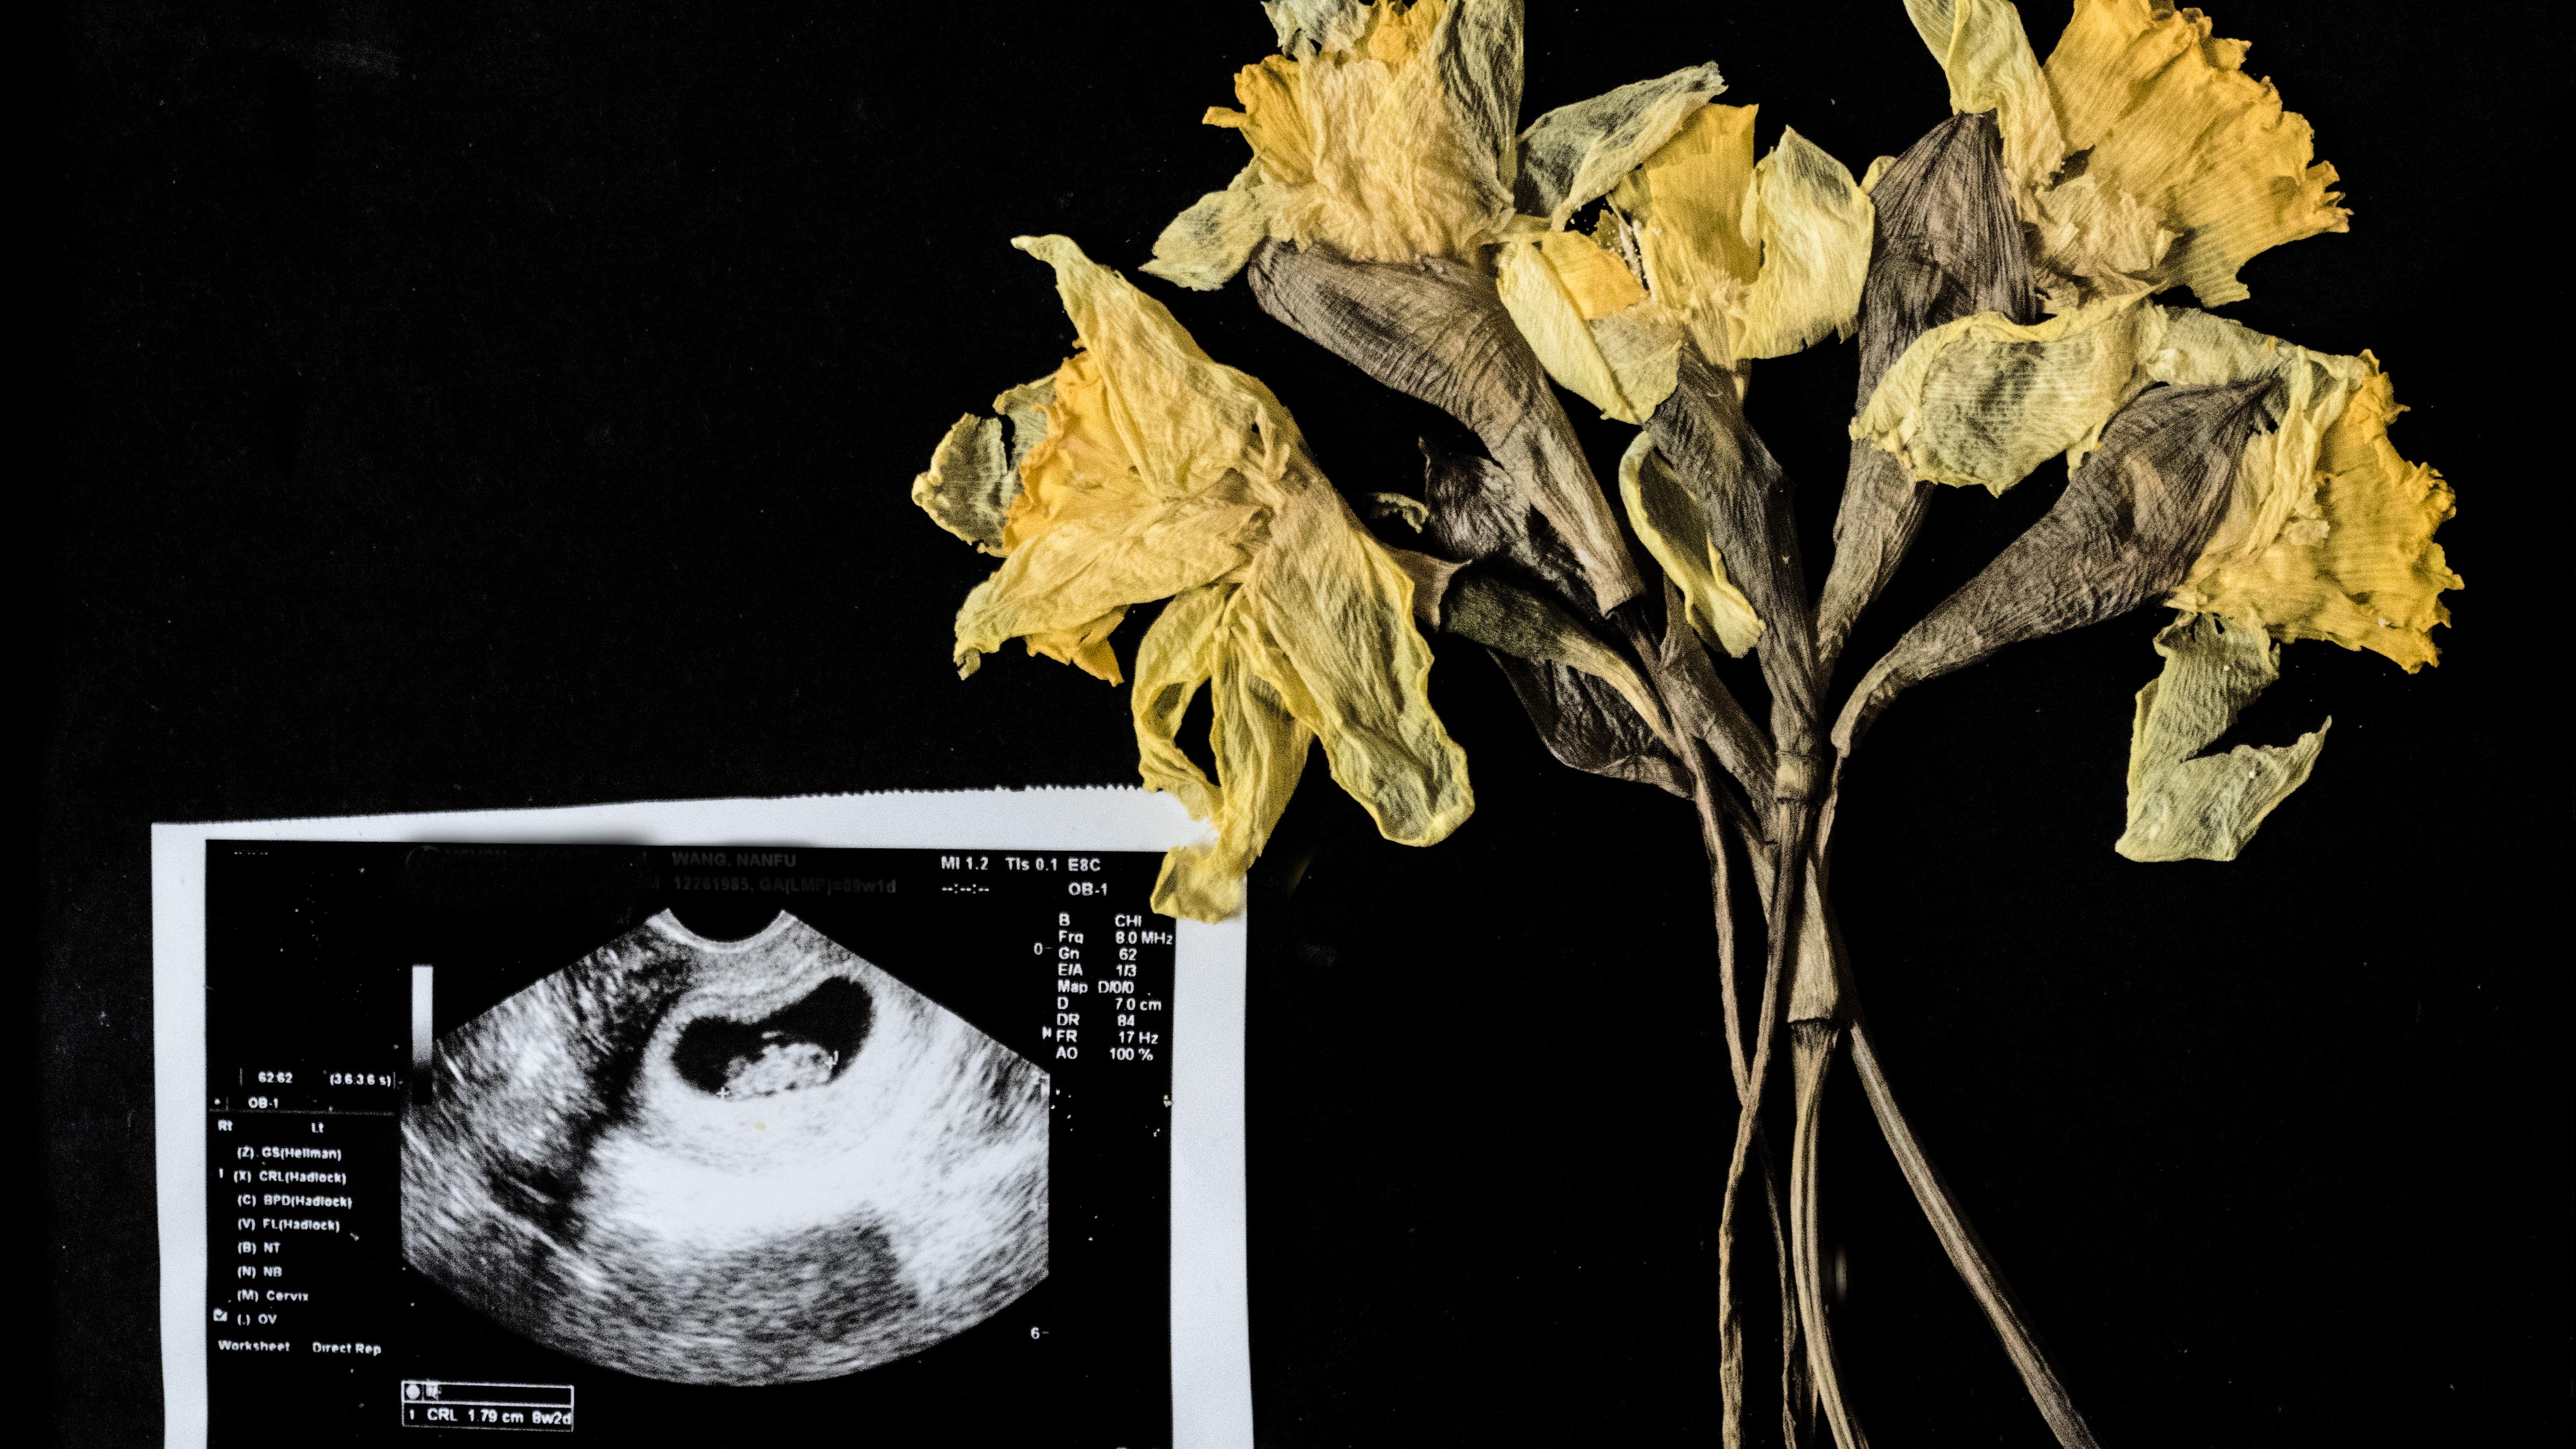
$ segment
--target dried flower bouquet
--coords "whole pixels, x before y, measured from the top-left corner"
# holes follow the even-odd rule
[[[2152,638],[2162,671],[2138,693],[2119,852],[2135,860],[2232,859],[2317,760],[2325,725],[2289,744],[2202,754],[2275,676],[2278,641],[2323,638],[2420,669],[2456,578],[2431,535],[2452,508],[2442,477],[2391,448],[2392,390],[2376,359],[2315,353],[2202,311],[2247,295],[2236,273],[2258,251],[2347,225],[2308,129],[2199,13],[2145,0],[2084,0],[2044,65],[2004,0],[1906,0],[1904,11],[1946,75],[1954,116],[1859,176],[1791,130],[1757,160],[1753,107],[1724,105],[1718,68],[1698,64],[1520,122],[1520,0],[1270,0],[1281,52],[1245,67],[1208,123],[1241,131],[1251,162],[1169,224],[1143,271],[1187,289],[1245,281],[1268,313],[1386,385],[1454,415],[1483,445],[1481,457],[1431,451],[1421,495],[1343,496],[1319,472],[1290,413],[1263,384],[1206,356],[1166,306],[1057,236],[1014,243],[1052,267],[1080,349],[1047,377],[1010,389],[942,439],[912,496],[944,528],[1004,561],[959,612],[954,655],[962,673],[1008,641],[1121,683],[1110,636],[1133,606],[1167,600],[1135,650],[1131,701],[1145,784],[1174,793],[1213,833],[1165,861],[1157,906],[1201,920],[1229,916],[1317,741],[1333,776],[1397,842],[1439,842],[1474,808],[1465,761],[1425,694],[1437,634],[1486,646],[1557,759],[1691,801],[1708,855],[1730,1071],[1740,1105],[1720,1212],[1720,1376],[1727,1443],[1747,1440],[1747,1215],[1760,1216],[1773,1260],[1782,1440],[1861,1447],[1824,1312],[1816,1233],[1818,1103],[1846,1054],[1919,1204],[2062,1445],[2095,1443],[1989,1252],[1924,1154],[1882,1071],[1831,906],[1837,791],[1864,732],[1906,688],[2024,642],[2161,603],[2177,612]],[[1848,467],[1821,589],[1811,588],[1787,478],[1741,409],[1754,362],[1856,335],[1858,374]],[[2048,513],[1840,689],[1843,645],[1901,564],[1940,486],[2010,489],[2061,454],[2069,476]],[[1550,383],[1638,431],[1605,490]],[[1761,905],[1758,985],[1740,963],[1729,876],[1749,868]],[[1210,695],[1212,778],[1177,739],[1199,692]],[[1730,689],[1717,655],[1757,664]]]

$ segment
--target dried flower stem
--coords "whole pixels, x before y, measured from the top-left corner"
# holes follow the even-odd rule
[[[1897,1103],[1874,1048],[1865,1021],[1855,1020],[1850,1032],[1854,1066],[1883,1133],[1918,1202],[1952,1262],[1996,1330],[2035,1403],[2063,1449],[2099,1449],[2099,1445],[2031,1329],[2025,1312],[1992,1260],[1991,1255],[1958,1206],[1946,1182],[1923,1151]]]

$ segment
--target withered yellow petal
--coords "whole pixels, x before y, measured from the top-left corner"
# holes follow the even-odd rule
[[[2057,170],[2066,152],[2054,96],[2028,41],[2016,7],[2005,0],[1906,0],[1908,15],[1946,74],[1953,110],[1963,114],[1996,111],[2008,169],[2029,188],[2044,184]]]
[[[2214,545],[2170,602],[2268,630],[2280,639],[2316,638],[2377,652],[2412,672],[2439,659],[2428,629],[2450,621],[2440,593],[2464,587],[2432,535],[2454,512],[2453,490],[2435,469],[2400,457],[2387,438],[2387,426],[2401,410],[2375,357],[2366,351],[2356,360],[2362,367],[2345,404],[2318,436],[2311,471],[2295,476],[2295,457],[2272,466],[2308,486],[2275,485],[2289,499],[2267,511],[2282,518],[2279,528],[2264,533],[2258,512],[2269,499],[2240,497],[2239,506],[2249,515],[2222,550]]]
[[[2150,380],[2140,375],[2140,357],[2161,337],[2167,313],[2133,300],[2092,306],[2027,325],[2012,323],[1999,313],[1978,313],[1929,330],[1914,340],[1883,376],[1849,432],[1893,454],[1917,480],[2005,491],[2052,455],[2068,454],[2071,465],[2095,444],[2109,418]]]
[[[1263,683],[1322,744],[1333,778],[1369,812],[1386,838],[1409,845],[1431,845],[1451,833],[1474,809],[1464,756],[1430,707],[1427,691],[1432,654],[1412,619],[1412,581],[1361,526],[1339,494],[1317,477],[1315,486],[1292,491],[1270,519],[1271,539],[1250,568],[1239,608],[1242,646]]]
[[[1169,223],[1153,244],[1152,257],[1140,270],[1188,288],[1206,291],[1218,290],[1242,270],[1255,246],[1267,236],[1269,221],[1266,200],[1257,193],[1261,182],[1259,162],[1249,163],[1223,191],[1209,192]]]
[[[1312,737],[1252,666],[1245,596],[1237,587],[1218,585],[1175,598],[1140,648],[1134,704],[1143,776],[1148,788],[1170,790],[1200,819],[1213,827],[1214,839],[1168,851],[1150,902],[1157,911],[1203,921],[1221,920],[1242,908],[1244,874],[1263,848],[1301,778]],[[1203,684],[1211,693],[1210,749],[1218,774],[1213,785],[1172,741],[1191,698]]]
[[[1147,495],[1168,501],[1191,497],[1234,473],[1249,479],[1257,490],[1275,483],[1302,442],[1286,412],[1265,387],[1245,374],[1211,360],[1161,303],[1136,288],[1113,270],[1091,263],[1067,237],[1014,238],[1013,245],[1049,263],[1056,271],[1058,293],[1077,330],[1077,341],[1098,363],[1101,411],[1126,453],[1127,469]],[[1120,486],[1127,480],[1104,476],[1087,479],[1096,486]]]
[[[1352,22],[1327,25],[1317,47],[1295,58],[1272,56],[1237,73],[1236,92],[1242,111],[1210,110],[1207,122],[1242,131],[1263,178],[1255,189],[1266,214],[1267,235],[1300,244],[1321,241],[1356,260],[1411,260],[1424,255],[1464,258],[1496,234],[1510,213],[1510,197],[1489,144],[1461,125],[1467,111],[1450,101],[1441,63],[1442,22],[1454,0],[1421,0],[1407,8],[1382,0]]]
[[[2077,0],[2072,18],[2046,65],[2068,153],[2085,153],[2084,179],[2137,200],[2176,238],[2157,270],[2160,285],[2188,285],[2204,307],[2248,296],[2236,273],[2247,259],[2277,244],[2347,227],[2331,164],[2314,163],[2313,129],[2303,117],[2284,111],[2276,88],[2243,72],[2245,42],[2212,38],[2212,22],[2196,9],[2177,10],[2159,0]]]
[[[1193,698],[1215,677],[1223,651],[1228,609],[1240,585],[1214,583],[1183,591],[1168,602],[1137,646],[1131,708],[1138,740],[1140,774],[1147,789],[1171,792],[1195,819],[1215,821],[1224,807],[1221,793],[1176,741]]]
[[[1700,504],[1670,476],[1649,435],[1641,433],[1624,453],[1618,470],[1621,492],[1631,525],[1683,596],[1689,621],[1701,637],[1739,658],[1753,648],[1764,626],[1749,600],[1730,579]]]
[[[2080,0],[2044,69],[2034,60],[2016,10],[2004,0],[1908,0],[1908,11],[1950,78],[1954,108],[1965,111],[1997,110],[2020,212],[2035,234],[2034,274],[2052,313],[2183,284],[2208,307],[2248,295],[2236,272],[2249,257],[2280,243],[2346,227],[2331,166],[2313,161],[2313,128],[2283,108],[2275,88],[2244,73],[2245,43],[2215,38],[2204,14],[2153,0]]]
[[[1721,367],[1735,362],[1734,324],[1761,264],[1759,231],[1748,234],[1744,216],[1752,200],[1755,106],[1702,105],[1691,113],[1672,139],[1619,181],[1609,201],[1632,225],[1647,283],[1654,296],[1685,326],[1705,357]]]
[[[1674,386],[1680,334],[1621,261],[1586,235],[1548,231],[1528,240],[1504,241],[1495,252],[1497,290],[1505,307],[1548,375],[1614,419],[1641,425]]]
[[[1322,739],[1335,776],[1397,841],[1425,845],[1445,836],[1473,809],[1462,754],[1431,710],[1426,689],[1431,656],[1412,619],[1413,583],[1315,468],[1289,415],[1257,380],[1210,360],[1162,306],[1058,236],[1017,243],[1050,263],[1082,348],[1045,382],[1011,390],[995,401],[1016,432],[1006,443],[999,420],[970,418],[951,431],[915,497],[944,524],[990,535],[999,475],[1016,474],[1020,490],[1000,520],[1001,568],[970,593],[956,620],[956,658],[963,673],[1010,638],[1115,683],[1121,673],[1108,639],[1134,604],[1172,598],[1139,649],[1134,711],[1145,783],[1176,793],[1217,838],[1170,854],[1155,898],[1159,908],[1212,920],[1240,906],[1240,879],[1293,791],[1309,740]],[[1211,783],[1173,742],[1184,710],[1199,687],[1212,690],[1218,779]]]
[[[1031,633],[1023,640],[1031,657],[1045,657],[1071,665],[1113,686],[1125,679],[1108,639],[1126,616],[1126,608],[1119,607],[1079,627]]]
[[[1774,358],[1799,351],[1829,333],[1848,336],[1858,311],[1871,253],[1873,209],[1868,195],[1839,161],[1789,128],[1776,148],[1755,168],[1749,207],[1741,223],[1749,239],[1759,237],[1761,266],[1741,304],[1734,353],[1736,359]]]
[[[2244,706],[2277,679],[2277,646],[2258,628],[2222,625],[2216,618],[2185,616],[2158,633],[2153,645],[2165,661],[2162,673],[2138,693],[2127,777],[2127,824],[2114,849],[2135,861],[2234,860],[2265,817],[2310,774],[2332,720],[2283,747],[2237,746],[2226,754],[2203,756],[2198,753],[2226,733]]]

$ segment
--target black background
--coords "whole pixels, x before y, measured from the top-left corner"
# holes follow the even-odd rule
[[[68,1443],[157,1441],[147,822],[715,795],[1133,781],[1123,690],[1010,654],[960,684],[947,663],[949,615],[988,565],[909,506],[906,485],[955,416],[1056,365],[1071,341],[1044,267],[1007,249],[1013,233],[1059,231],[1131,269],[1169,216],[1240,167],[1240,140],[1195,121],[1272,41],[1250,0],[1141,7],[98,3],[57,13],[61,184],[56,266],[64,478],[50,511],[42,963],[33,1046],[44,1090],[51,1423]],[[2274,743],[2334,715],[2320,768],[2236,864],[2135,865],[2114,855],[2131,695],[2155,668],[2145,615],[2031,646],[1916,692],[1874,733],[1837,827],[1836,891],[1890,1074],[2111,1444],[2503,1443],[2566,1435],[2569,1389],[2563,718],[2564,368],[2549,337],[2566,297],[2548,221],[2560,183],[2563,40],[2539,8],[2236,4],[2218,10],[2344,174],[2354,228],[2256,258],[2232,317],[2325,351],[2377,350],[2412,409],[2395,438],[2461,490],[2444,542],[2467,580],[2437,671],[2300,643],[2240,737]],[[1315,770],[1255,876],[1250,1044],[1252,1324],[1257,1419],[1270,1445],[1709,1443],[1712,1182],[1729,1121],[1695,830],[1678,801],[1555,766],[1487,661],[1444,641],[1433,698],[1473,761],[1479,814],[1437,849],[1391,846]],[[1787,121],[1854,167],[1901,149],[1946,112],[1942,80],[1893,1],[1785,6],[1535,4],[1525,114],[1713,58],[1772,140]],[[1847,1091],[1829,1103],[1826,1234],[1849,1264],[1840,1330],[1864,1421],[1883,1443],[2043,1445],[2047,1437]],[[1213,354],[1269,381],[1345,489],[1411,488],[1424,414],[1261,316],[1240,287],[1205,297],[1152,284]],[[1828,532],[1852,384],[1847,345],[1761,367],[1750,410],[1808,493],[1811,558]],[[1856,667],[2048,503],[2047,471],[2003,500],[1952,495],[1850,653]],[[1583,424],[1605,477],[1626,429]],[[2044,51],[2067,6],[2024,7]]]

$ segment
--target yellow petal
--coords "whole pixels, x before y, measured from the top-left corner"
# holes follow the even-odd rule
[[[1619,469],[1620,488],[1631,524],[1652,555],[1681,590],[1690,623],[1701,636],[1739,658],[1755,646],[1764,625],[1747,598],[1729,579],[1720,551],[1712,544],[1705,514],[1689,493],[1670,477],[1648,435],[1640,433],[1623,455]]]
[[[1218,672],[1228,608],[1239,586],[1218,583],[1184,591],[1167,603],[1138,646],[1131,706],[1139,747],[1140,773],[1147,790],[1172,792],[1197,820],[1212,821],[1221,810],[1222,795],[1176,741],[1192,699]]]
[[[1465,758],[1430,706],[1427,690],[1433,655],[1412,621],[1412,581],[1365,531],[1339,494],[1319,483],[1291,494],[1273,517],[1271,545],[1257,557],[1237,602],[1252,666],[1287,709],[1321,741],[1334,779],[1371,814],[1388,840],[1426,846],[1444,838],[1473,812]]]
[[[2013,324],[1998,313],[1979,313],[1926,331],[1890,366],[1849,432],[1895,455],[1915,479],[2003,492],[2052,455],[2066,453],[2071,465],[2094,446],[2111,415],[2149,381],[2138,373],[2140,356],[2161,338],[2167,315],[2163,309],[2131,301],[2098,305],[2027,325]]]
[[[1108,638],[1124,619],[1127,610],[1121,606],[1079,627],[1028,634],[1024,641],[1031,656],[1051,658],[1072,665],[1114,686],[1124,678]]]
[[[1207,193],[1167,225],[1154,244],[1151,259],[1140,270],[1194,290],[1218,290],[1241,270],[1255,246],[1268,234],[1268,203],[1260,194],[1260,167],[1257,161],[1248,164],[1223,191]]]
[[[2235,274],[2248,258],[2277,244],[2347,227],[2330,164],[2313,163],[2313,129],[2303,117],[2284,111],[2276,88],[2243,72],[2244,42],[2212,38],[2210,20],[2196,10],[2176,10],[2158,0],[2080,0],[2046,67],[2069,153],[2086,153],[2083,178],[2138,200],[2176,239],[2156,271],[2159,285],[2188,285],[2205,307],[2247,296]],[[2080,268],[2087,262],[2079,240],[2055,264]]]
[[[2220,533],[2231,545],[2209,551],[2171,601],[2179,606],[2266,628],[2279,639],[2316,638],[2379,653],[2412,672],[2439,659],[2428,629],[2450,621],[2439,594],[2464,586],[2432,535],[2454,513],[2453,490],[2435,469],[2399,456],[2387,438],[2387,426],[2402,409],[2375,358],[2366,351],[2356,360],[2363,368],[2345,404],[2320,433],[2304,496],[2279,483],[2271,491],[2292,494],[2288,504],[2270,509],[2283,523],[2267,534],[2258,521],[2232,515]],[[2239,507],[2249,513],[2264,500],[2240,496]],[[2295,466],[2295,457],[2272,465],[2283,473]]]
[[[1502,303],[1550,376],[1615,420],[1640,424],[1675,386],[1679,334],[1623,263],[1587,236],[1548,231],[1525,241],[1506,241],[1495,249],[1497,284]]]
[[[2198,755],[2232,726],[2242,708],[2277,679],[2277,648],[2259,628],[2226,627],[2211,618],[2186,616],[2157,634],[2155,648],[2166,660],[2162,673],[2138,694],[2127,780],[2127,823],[2114,849],[2138,861],[2233,860],[2273,808],[2307,780],[2324,742],[2326,726],[2305,734],[2288,747],[2237,746],[2225,755]]]
[[[1244,874],[1260,853],[1296,788],[1313,738],[1312,733],[1286,710],[1271,687],[1252,669],[1240,644],[1217,649],[1211,662],[1211,749],[1222,785],[1206,818],[1215,829],[1215,840],[1168,851],[1150,901],[1155,910],[1206,922],[1225,919],[1242,909]],[[1224,633],[1232,638],[1246,627],[1241,616],[1229,608]]]
[[[2025,34],[2017,9],[2005,0],[1905,0],[1910,19],[1946,73],[1953,111],[1964,114],[1996,111],[2008,170],[2028,189],[2048,182],[2066,153],[2054,96]]]
[[[1450,0],[1420,0],[1408,8],[1385,0],[1367,9],[1363,25],[1327,27],[1322,47],[1297,59],[1272,56],[1237,73],[1238,112],[1210,110],[1208,122],[1241,130],[1260,168],[1268,235],[1302,244],[1320,240],[1357,260],[1411,260],[1424,255],[1466,258],[1495,234],[1510,214],[1510,198],[1499,173],[1500,159],[1463,128],[1444,86],[1436,40]]]
[[[1275,482],[1302,441],[1284,409],[1260,382],[1210,359],[1160,302],[1140,291],[1113,270],[1090,262],[1068,238],[1050,236],[1015,238],[1013,244],[1054,266],[1060,298],[1077,329],[1077,341],[1098,364],[1100,409],[1126,455],[1125,467],[1151,496],[1169,501],[1193,496],[1234,472],[1251,479],[1257,488]],[[1080,482],[1101,486],[1129,486],[1106,459],[1095,474],[1087,461]],[[1033,455],[1030,471],[1046,466]]]
[[[1431,654],[1411,618],[1413,584],[1385,550],[1367,536],[1338,495],[1319,478],[1292,493],[1273,522],[1273,542],[1240,582],[1191,591],[1173,600],[1139,648],[1134,705],[1142,774],[1148,788],[1170,790],[1217,831],[1213,842],[1172,851],[1157,889],[1156,908],[1204,919],[1219,919],[1240,905],[1240,877],[1266,841],[1295,782],[1308,739],[1322,739],[1335,780],[1368,810],[1388,839],[1423,846],[1444,838],[1473,811],[1464,757],[1432,711],[1426,693]],[[1210,743],[1219,770],[1212,785],[1174,741],[1191,698],[1202,684],[1210,687],[1214,714]]]
[[[1672,139],[1619,181],[1609,200],[1633,225],[1648,286],[1657,299],[1684,324],[1706,358],[1721,367],[1736,361],[1733,339],[1734,318],[1761,265],[1758,238],[1747,238],[1743,225],[1753,175],[1755,106],[1704,105],[1693,111]]]
[[[1259,382],[1210,360],[1164,308],[1059,236],[1017,242],[1055,267],[1059,292],[1084,347],[1044,385],[1015,389],[996,402],[1018,425],[1010,450],[1022,487],[1004,519],[999,547],[1007,562],[969,595],[956,621],[957,661],[963,671],[1010,638],[1026,637],[1033,652],[1065,660],[1114,683],[1120,672],[1105,639],[1127,607],[1212,581],[1242,568],[1301,439],[1285,411]],[[968,437],[989,466],[993,439],[976,429]],[[1027,445],[1036,418],[1044,421],[1043,437]]]
[[[1734,356],[1738,359],[1774,358],[1799,351],[1831,331],[1848,337],[1859,306],[1871,252],[1873,211],[1869,197],[1842,164],[1791,129],[1754,171],[1751,206],[1741,223],[1747,237],[1760,239],[1761,268],[1741,306]]]

